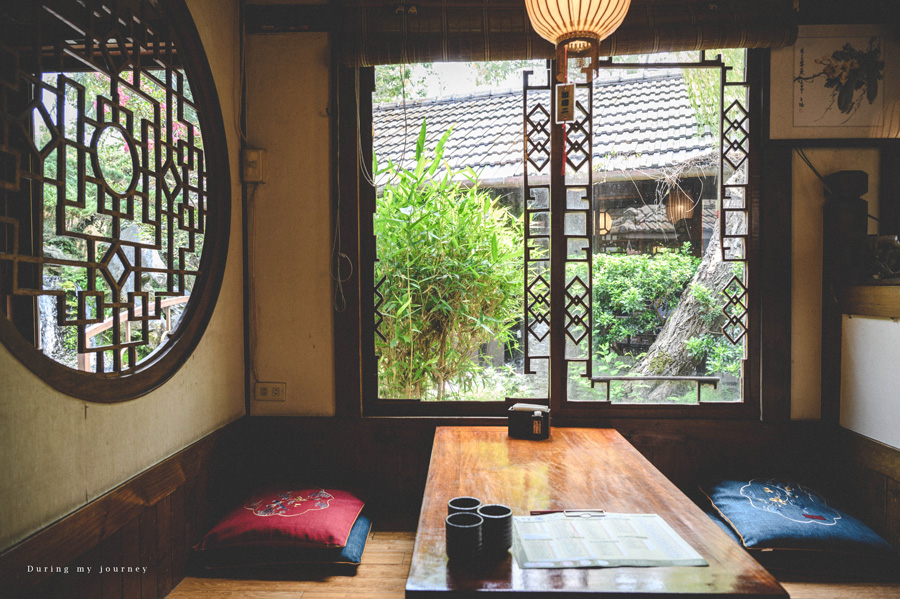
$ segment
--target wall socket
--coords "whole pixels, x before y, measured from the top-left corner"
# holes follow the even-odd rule
[[[247,148],[243,150],[242,172],[242,178],[245,183],[263,183],[265,179],[264,163],[265,151],[261,149],[251,148]]]
[[[282,402],[286,401],[286,383],[280,382],[256,382],[254,385],[254,400],[259,401],[265,401]]]

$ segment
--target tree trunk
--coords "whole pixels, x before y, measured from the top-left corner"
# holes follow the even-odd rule
[[[665,323],[660,333],[645,355],[633,366],[630,376],[688,376],[694,374],[698,365],[690,355],[685,342],[690,338],[712,333],[720,333],[724,316],[720,315],[713,323],[709,323],[708,311],[690,291],[692,285],[704,285],[718,297],[718,293],[725,287],[734,275],[733,263],[723,261],[720,248],[719,220],[714,225],[710,241],[697,271],[688,285],[676,307]],[[643,401],[650,403],[665,402],[669,397],[683,395],[696,387],[695,383],[664,381],[643,390],[635,384],[623,385],[625,390],[640,395]],[[729,232],[742,226],[741,219],[734,218],[728,227]],[[721,308],[722,302],[717,302],[717,309]],[[736,200],[726,200],[730,204]]]

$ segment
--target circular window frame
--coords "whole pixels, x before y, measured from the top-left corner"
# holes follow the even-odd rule
[[[167,341],[148,358],[134,367],[122,373],[100,373],[79,371],[54,361],[22,336],[6,315],[0,315],[0,342],[28,369],[57,391],[73,397],[96,403],[119,403],[143,396],[160,387],[177,373],[196,349],[212,317],[224,277],[228,251],[231,217],[232,190],[228,148],[223,116],[212,72],[198,31],[185,0],[157,0],[158,11],[171,30],[185,75],[190,83],[203,137],[207,171],[208,211],[198,274],[178,326],[172,330]]]

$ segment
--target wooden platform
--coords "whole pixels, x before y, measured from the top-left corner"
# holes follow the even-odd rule
[[[168,597],[174,599],[404,599],[404,590],[415,539],[415,532],[399,532],[377,531],[371,535],[356,576],[333,576],[319,580],[308,581],[238,580],[233,579],[188,577],[182,581]],[[851,584],[783,582],[782,586],[789,592],[791,599],[895,599],[900,596],[900,585],[868,584]]]
[[[168,595],[169,599],[344,599],[352,598],[365,599],[403,599],[405,586],[415,539],[415,532],[396,532],[376,531],[371,533],[361,563],[355,575],[328,575],[315,580],[240,580],[228,578],[202,577],[187,577]]]

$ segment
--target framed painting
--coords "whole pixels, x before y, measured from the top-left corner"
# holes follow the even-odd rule
[[[802,26],[794,46],[771,50],[770,135],[772,139],[803,139],[856,138],[875,139],[900,138],[900,46],[883,27],[866,25]]]

